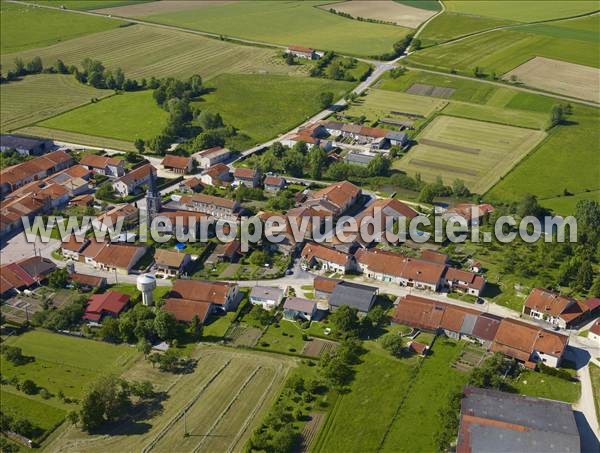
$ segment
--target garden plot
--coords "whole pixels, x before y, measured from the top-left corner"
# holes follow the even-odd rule
[[[305,344],[302,354],[303,355],[314,357],[319,357],[323,355],[334,351],[338,347],[337,343],[330,341],[313,338],[313,339]]]
[[[535,57],[506,74],[503,78],[508,79],[514,76],[521,82],[529,86],[578,98],[600,103],[600,70],[592,67],[541,57]]]
[[[405,92],[407,93],[417,95],[435,97],[447,99],[451,98],[455,91],[455,89],[446,87],[441,87],[419,83],[415,83]]]
[[[338,12],[349,14],[355,18],[361,18],[392,22],[398,25],[410,28],[415,28],[435,14],[437,12],[430,10],[417,8],[399,3],[391,0],[354,1],[349,1],[322,5],[319,7],[327,10],[332,9]]]
[[[472,192],[484,193],[512,168],[545,137],[546,132],[447,116],[439,116],[426,127],[417,139],[419,144],[411,149],[401,160],[395,163],[394,167],[412,174],[420,173],[424,180],[434,182],[439,175],[447,185],[456,179],[462,179]]]
[[[262,335],[264,333],[259,329],[255,327],[236,325],[234,325],[227,334],[226,337],[234,346],[254,347]]]

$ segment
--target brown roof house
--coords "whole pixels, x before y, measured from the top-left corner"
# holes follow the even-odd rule
[[[81,159],[80,164],[84,166],[89,170],[95,173],[115,178],[123,176],[125,173],[124,161],[125,160],[106,156],[101,156],[92,154],[88,154]]]
[[[231,153],[229,149],[220,147],[214,147],[212,148],[206,149],[194,154],[194,158],[198,161],[200,168],[206,169],[217,164],[226,161],[230,157]]]
[[[531,318],[543,320],[551,324],[562,328],[566,328],[580,321],[587,315],[589,308],[584,304],[572,298],[568,297],[540,288],[534,288],[526,300],[523,309],[523,313]]]
[[[150,184],[151,172],[156,179],[156,169],[149,163],[141,166],[131,171],[113,182],[113,188],[118,195],[124,197],[134,194],[140,190],[141,186]]]
[[[264,182],[264,187],[266,191],[272,192],[276,192],[284,188],[286,184],[285,178],[277,176],[272,176],[270,175],[265,177]]]
[[[218,219],[234,220],[234,221],[238,219],[238,213],[240,205],[237,201],[215,196],[203,194],[195,194],[197,195],[183,196],[180,199],[181,208],[185,210],[200,212]]]
[[[167,154],[164,158],[161,163],[164,169],[173,171],[175,173],[182,174],[191,173],[193,168],[193,158],[191,157],[180,156],[171,154]]]
[[[76,261],[83,261],[83,257],[81,254],[91,241],[85,238],[79,237],[74,236],[76,235],[72,235],[67,238],[61,243],[61,252],[64,258],[69,259]]]
[[[189,254],[173,250],[157,249],[154,254],[155,266],[156,272],[170,277],[174,277],[183,274],[187,266],[190,264],[191,258]]]
[[[238,301],[238,286],[230,283],[189,280],[184,280],[180,279],[175,281],[169,296],[165,301],[161,309],[170,312],[178,321],[191,322],[195,315],[199,318],[200,322],[205,322],[209,314],[219,311],[229,311],[236,308]]]
[[[339,283],[343,280],[323,277],[319,276],[314,278],[313,283],[315,298],[320,299],[326,300],[330,297],[338,283]]]
[[[221,186],[232,181],[232,177],[228,166],[222,163],[218,163],[203,171],[200,177],[201,183],[212,186]]]
[[[483,276],[470,272],[449,267],[445,275],[445,279],[449,289],[479,297],[482,293],[485,287],[486,282]]]
[[[199,177],[192,177],[179,182],[179,191],[186,193],[197,193],[202,191],[204,185]]]
[[[599,319],[594,322],[588,333],[588,338],[594,341],[599,345],[600,345],[600,319]]]
[[[359,249],[355,254],[357,267],[363,274],[369,278],[386,282],[391,282],[406,286],[411,286],[422,289],[427,289],[433,291],[437,291],[443,286],[443,276],[447,266],[420,259],[412,258],[400,254],[378,249],[369,250],[363,249]]]
[[[254,188],[259,186],[260,180],[260,174],[257,170],[249,168],[236,168],[233,174],[235,183],[239,185],[243,185],[247,187]]]
[[[130,273],[131,270],[145,254],[147,250],[147,247],[142,247],[130,245],[107,243],[105,247],[96,255],[95,260],[96,266],[102,270],[111,271],[126,275]]]
[[[293,55],[300,58],[305,58],[311,60],[319,58],[319,55],[314,49],[297,45],[289,45],[285,52]]]
[[[331,271],[343,274],[354,269],[355,267],[354,257],[348,254],[316,243],[310,242],[305,245],[301,253],[302,267],[306,270],[313,267],[319,267],[324,271]]]
[[[304,203],[305,206],[309,206],[319,210],[322,204],[327,210],[331,210],[334,217],[338,217],[342,214],[349,208],[356,203],[362,192],[360,188],[347,181],[335,183],[321,190],[309,194],[308,198]]]

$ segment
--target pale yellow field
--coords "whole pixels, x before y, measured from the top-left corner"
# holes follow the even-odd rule
[[[215,346],[199,346],[194,354],[199,360],[196,370],[190,374],[179,374],[163,373],[154,368],[144,359],[140,359],[123,377],[130,380],[148,379],[155,383],[155,390],[165,392],[165,397],[157,411],[152,417],[134,422],[120,424],[99,435],[89,435],[72,426],[65,428],[53,438],[45,448],[46,451],[126,452],[221,451],[242,451],[244,445],[257,423],[271,405],[273,399],[280,389],[287,372],[293,364],[293,359],[249,352],[239,352],[232,349]],[[186,426],[189,437],[184,437],[184,421],[180,414],[187,408]]]
[[[184,0],[170,0],[168,1],[159,1],[108,8],[103,8],[94,11],[96,12],[115,16],[130,17],[142,17],[147,15],[189,10],[206,6],[215,6],[234,2],[230,0],[216,0],[206,1]]]
[[[419,173],[425,181],[432,182],[440,175],[446,184],[450,184],[456,179],[462,179],[472,192],[482,194],[490,188],[515,165],[545,137],[545,132],[466,119],[438,115],[421,133],[416,140],[420,143],[409,151],[401,160],[394,163],[394,168],[401,169],[412,175]]]
[[[352,0],[346,2],[321,5],[320,7],[327,10],[332,8],[337,11],[349,14],[356,18],[360,17],[365,18],[393,22],[398,25],[410,28],[416,28],[430,17],[437,12],[404,5],[390,0],[386,0],[356,1]]]
[[[350,107],[348,111],[348,115],[357,116],[365,115],[368,119],[372,121],[389,116],[394,116],[393,112],[417,115],[427,117],[435,111],[443,109],[448,103],[447,101],[437,98],[407,94],[407,93],[387,91],[388,90],[370,89],[368,94]]]
[[[504,75],[504,79],[509,79],[513,75],[517,76],[519,81],[533,87],[573,97],[600,103],[600,70],[592,67],[541,57],[535,57]]]

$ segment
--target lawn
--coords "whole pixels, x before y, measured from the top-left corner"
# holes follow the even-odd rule
[[[319,452],[341,451],[372,452],[376,451],[397,409],[397,405],[407,392],[415,370],[417,359],[395,359],[375,342],[366,342],[368,351],[362,358],[362,363],[356,367],[356,374],[349,393],[340,396],[331,410],[318,438],[314,451]]]
[[[415,53],[408,58],[410,62],[427,67],[447,71],[454,70],[459,73],[472,76],[475,67],[479,67],[481,71],[489,75],[493,72],[500,75],[510,71],[534,57],[539,56],[594,67],[600,67],[600,59],[597,42],[587,39],[558,38],[538,33],[527,33],[527,26],[516,29],[494,31],[443,45],[432,47]]]
[[[284,320],[282,320],[276,324],[272,324],[263,335],[258,342],[257,347],[280,352],[301,354],[305,344],[305,342],[302,338],[303,333],[296,322]],[[264,342],[268,345],[263,345]]]
[[[80,15],[20,4],[1,2],[0,7],[0,18],[1,22],[0,33],[0,50],[3,55],[28,49],[43,47],[82,36],[118,27],[123,24],[123,22],[106,18]]]
[[[152,96],[152,90],[147,91],[131,92],[113,96],[109,98],[68,112],[41,122],[39,126],[55,129],[95,136],[113,138],[122,140],[133,141],[137,138],[148,139],[158,135],[166,124],[168,116],[167,112],[158,107]]]
[[[132,141],[127,141],[95,136],[84,134],[37,126],[30,126],[14,131],[19,134],[49,138],[54,140],[98,147],[116,149],[124,151],[137,151]]]
[[[543,130],[548,126],[549,118],[549,114],[544,112],[534,112],[522,110],[508,109],[504,107],[485,106],[458,102],[450,102],[443,110],[443,114],[462,118],[479,120],[519,127]]]
[[[545,136],[544,132],[447,116],[437,116],[417,137],[419,144],[411,149],[401,160],[394,163],[394,167],[412,174],[420,173],[425,181],[434,181],[440,175],[445,183],[449,184],[457,178],[462,179],[472,192],[483,194],[526,155]]]
[[[124,294],[128,295],[132,298],[137,297],[142,297],[140,292],[135,284],[123,283],[118,283],[110,286],[110,290],[120,292]],[[171,290],[171,286],[156,286],[153,292],[153,299],[155,304],[158,301],[163,299]]]
[[[542,373],[529,370],[523,370],[518,378],[511,383],[517,390],[521,394],[534,397],[538,397],[574,403],[579,400],[581,392],[581,387],[580,383],[575,381],[571,382],[558,377],[547,375]]]
[[[571,124],[559,126],[553,130],[544,142],[486,194],[487,199],[509,201],[516,200],[526,193],[531,193],[538,196],[542,205],[555,208],[557,213],[565,215],[573,213],[576,202],[580,199],[589,198],[599,198],[600,182],[600,157],[597,152],[597,145],[600,141],[600,122],[597,109],[575,105],[573,114],[569,119]],[[564,189],[576,196],[564,197]]]
[[[127,77],[135,79],[172,76],[178,78],[188,77],[194,74],[200,74],[205,80],[223,73],[252,73],[305,74],[308,67],[301,65],[288,66],[276,50],[272,49],[238,45],[181,31],[142,25],[132,25],[85,36],[45,47],[1,56],[2,69],[6,71],[13,67],[15,57],[20,57],[26,62],[39,55],[45,63],[51,64],[60,58],[68,65],[81,65],[82,60],[88,56],[101,61],[111,70],[121,66]],[[83,17],[78,14],[57,13],[78,17]]]
[[[498,18],[523,22],[530,22],[574,16],[594,11],[598,9],[597,2],[573,0],[563,2],[557,1],[521,0],[485,1],[477,0],[453,0],[444,2],[448,11],[457,13]]]
[[[3,132],[20,128],[59,114],[63,112],[90,102],[92,98],[101,98],[113,94],[113,90],[100,90],[77,82],[72,75],[44,74],[25,76],[22,80],[0,85],[0,96],[2,100],[0,107],[1,124],[0,128]]]
[[[436,450],[435,433],[440,430],[443,422],[439,416],[439,411],[447,405],[450,397],[461,389],[468,379],[468,374],[457,370],[450,366],[459,356],[465,344],[439,337],[433,347],[433,354],[425,360],[406,397],[402,404],[400,409],[382,446],[381,451],[393,452],[402,451],[410,452],[419,451],[423,452]]]
[[[354,21],[332,14],[317,7],[323,1],[284,2],[254,1],[252,2],[237,2],[212,6],[201,6],[191,10],[167,12],[145,16],[146,20],[241,38],[282,45],[297,45],[308,46],[322,50],[333,50],[348,54],[367,56],[391,52],[393,43],[400,40],[408,33],[409,29],[396,26]]]
[[[76,10],[92,10],[102,8],[117,7],[136,4],[146,3],[153,0],[35,0],[31,2],[57,7],[63,6],[66,8]]]
[[[318,78],[297,78],[273,75],[242,75],[224,74],[208,82],[207,86],[216,90],[206,95],[197,104],[200,108],[220,113],[226,124],[233,126],[251,138],[243,144],[247,146],[265,141],[291,129],[321,110],[319,95],[323,92],[333,92],[336,100],[340,98],[355,85],[351,83]]]
[[[600,422],[600,367],[593,363],[589,363],[589,370],[593,389],[594,397],[594,401],[596,409],[596,413],[598,421]]]

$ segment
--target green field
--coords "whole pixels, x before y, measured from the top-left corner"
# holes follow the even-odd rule
[[[460,353],[463,344],[441,338],[433,345],[433,354],[425,359],[421,369],[417,371],[419,358],[397,359],[372,342],[364,343],[369,352],[362,358],[363,362],[356,367],[356,376],[350,392],[339,397],[322,429],[315,452],[343,451],[354,452],[396,451],[435,451],[434,434],[441,425],[437,410],[445,405],[450,394],[460,389],[469,376],[452,369],[450,365]],[[435,399],[430,398],[435,393]]]
[[[400,40],[408,33],[409,29],[396,26],[352,21],[315,7],[324,1],[283,2],[261,1],[252,2],[236,2],[224,5],[206,6],[184,11],[166,12],[143,17],[146,20],[241,38],[282,45],[301,45],[323,50],[333,50],[348,54],[367,56],[391,52],[393,43]]]
[[[153,0],[35,0],[31,2],[57,7],[64,6],[65,8],[77,10],[91,10],[103,8],[116,7],[148,2]]]
[[[486,106],[455,102],[451,102],[443,110],[443,114],[453,116],[470,119],[475,119],[513,126],[543,130],[547,127],[549,119],[549,115],[545,113],[520,110],[508,109],[502,107]]]
[[[430,21],[419,36],[424,47],[437,43],[443,42],[463,36],[501,26],[513,24],[513,21],[504,20],[492,18],[449,13],[446,11]]]
[[[39,55],[46,64],[53,64],[59,57],[68,65],[74,64],[79,66],[85,57],[91,57],[99,60],[109,69],[122,68],[127,77],[139,79],[143,78],[172,76],[179,78],[188,77],[193,74],[200,74],[205,80],[222,73],[250,73],[305,74],[308,67],[301,65],[288,66],[275,50],[271,49],[237,45],[189,33],[152,26],[134,25],[102,32],[46,47],[13,54],[2,54],[1,62],[4,71],[13,67],[15,57],[20,57],[26,62]]]
[[[390,112],[399,112],[406,113],[428,117],[434,112],[443,109],[447,102],[436,98],[408,94],[375,89],[371,89],[366,96],[353,103],[346,113],[351,116],[359,116],[363,115],[371,122],[383,117],[394,115]]]
[[[64,419],[67,412],[63,409],[54,406],[43,401],[19,392],[13,388],[8,386],[3,386],[0,392],[0,399],[2,402],[2,412],[11,416],[15,419],[26,419],[30,420],[37,430],[33,439],[38,440],[46,434],[56,428]]]
[[[394,168],[400,169],[412,175],[419,173],[425,181],[434,182],[439,175],[448,185],[455,179],[462,179],[472,192],[483,194],[490,188],[535,146],[545,136],[544,132],[484,122],[446,116],[438,116],[416,137],[419,144],[411,149],[401,160],[394,162]],[[451,149],[452,146],[465,147],[469,149]],[[424,144],[423,140],[431,140],[437,142]]]
[[[522,22],[530,22],[574,16],[598,10],[598,3],[593,1],[580,0],[558,1],[520,0],[486,1],[478,0],[445,0],[445,4],[448,11],[458,13],[512,20]]]
[[[321,110],[318,97],[321,92],[333,92],[336,100],[340,98],[353,87],[355,83],[316,78],[295,78],[283,76],[251,75],[238,75],[224,74],[208,82],[207,87],[216,88],[213,92],[206,95],[197,104],[200,108],[220,113],[226,124],[234,126],[251,138],[242,145],[249,145],[262,142],[274,137],[279,133],[286,132]]]
[[[568,402],[573,404],[579,400],[581,393],[581,384],[576,381],[568,381],[564,379],[534,371],[524,370],[512,383],[519,393],[524,395]]]
[[[596,408],[596,413],[598,421],[600,421],[600,366],[598,366],[594,363],[590,363],[589,368],[590,376],[592,384],[594,397],[594,401]]]
[[[0,107],[0,113],[1,121],[0,130],[5,131],[17,129],[37,122],[90,102],[92,98],[101,98],[113,94],[113,90],[100,90],[77,82],[72,75],[39,74],[24,77],[22,80],[0,85],[0,96],[2,100]]]
[[[126,421],[109,428],[106,434],[90,435],[72,427],[67,428],[61,436],[57,436],[47,447],[51,451],[72,451],[84,444],[86,452],[127,451],[140,451],[146,447],[153,451],[217,451],[240,451],[257,424],[271,405],[280,388],[290,367],[294,366],[294,360],[285,356],[241,351],[212,345],[198,347],[191,352],[191,357],[198,360],[198,365],[192,373],[184,374],[163,373],[153,368],[148,361],[140,360],[127,370],[123,377],[129,380],[149,379],[153,382],[157,391],[164,392],[164,397],[150,416],[136,421]],[[186,423],[189,436],[183,437],[184,421],[177,416],[187,407]]]
[[[510,201],[519,199],[524,193],[531,193],[538,196],[542,205],[556,209],[557,213],[565,215],[573,213],[577,200],[585,198],[600,199],[600,157],[597,151],[597,146],[600,141],[600,122],[598,109],[576,105],[573,114],[569,119],[572,124],[557,126],[540,146],[497,184],[486,196],[490,200]],[[564,188],[576,195],[572,197],[563,197]]]
[[[20,134],[38,137],[44,137],[55,140],[70,143],[106,148],[117,149],[123,151],[137,151],[133,142],[89,135],[37,126],[29,126],[15,131]]]
[[[442,8],[439,2],[435,0],[393,0],[399,3],[409,6],[429,10],[434,11],[438,11]]]
[[[129,141],[133,141],[137,138],[149,139],[159,134],[166,124],[168,113],[157,106],[152,96],[152,91],[132,92],[116,95],[104,100],[68,112],[41,122],[39,126],[95,136],[112,138]]]
[[[590,40],[587,36],[583,39],[575,39],[571,37],[558,38],[537,32],[533,33],[527,32],[527,27],[522,27],[517,29],[499,30],[475,36],[454,42],[425,49],[410,56],[408,60],[413,63],[427,67],[440,69],[448,71],[452,70],[469,75],[473,75],[473,70],[477,65],[486,75],[494,72],[498,75],[505,73],[524,63],[535,56],[540,56],[593,67],[600,67],[600,56],[597,42]]]
[[[100,17],[86,16],[19,4],[1,2],[0,7],[0,50],[3,56],[9,53],[46,46],[90,34],[114,28],[120,26],[123,22]]]

